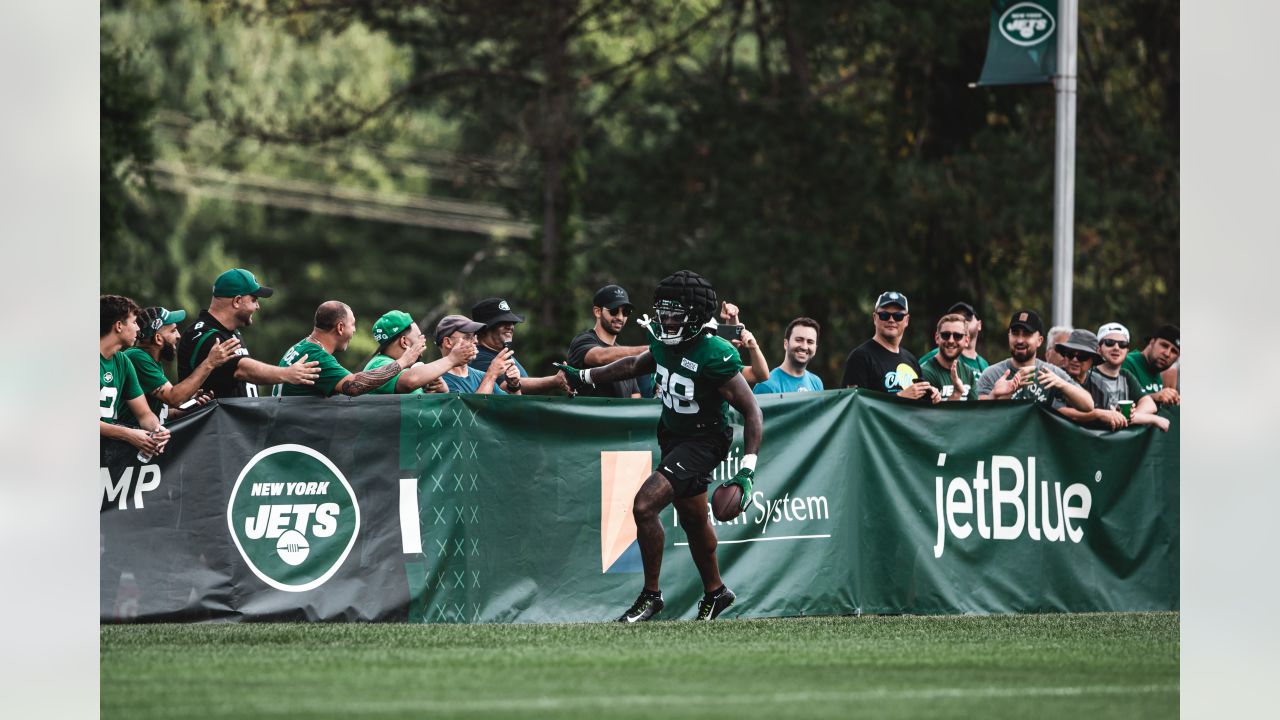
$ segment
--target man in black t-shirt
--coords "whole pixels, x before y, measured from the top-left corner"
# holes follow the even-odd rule
[[[936,403],[941,400],[940,392],[921,377],[921,369],[915,357],[908,351],[900,349],[902,338],[909,321],[908,302],[906,296],[894,291],[886,291],[879,296],[873,316],[875,335],[852,351],[847,358],[842,383],[843,387],[860,387],[894,394],[901,398]]]
[[[634,311],[626,290],[617,285],[606,285],[594,295],[592,312],[595,318],[595,326],[584,331],[572,340],[567,355],[567,364],[582,369],[606,365],[618,359],[643,353],[647,346],[617,346],[617,337]],[[641,396],[636,379],[629,378],[619,381],[583,386],[578,393],[585,396],[637,398]]]
[[[312,385],[319,376],[318,363],[305,357],[286,367],[279,367],[251,359],[238,330],[251,325],[253,313],[259,308],[259,298],[270,297],[275,290],[258,283],[252,272],[242,269],[231,269],[221,274],[213,284],[211,303],[182,334],[177,349],[179,380],[186,379],[205,358],[216,343],[234,338],[241,341],[236,355],[211,372],[199,390],[213,392],[214,398],[253,397],[258,395],[257,385],[293,384]]]

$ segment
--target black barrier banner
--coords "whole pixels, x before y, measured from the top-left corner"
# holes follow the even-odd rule
[[[435,623],[592,621],[613,619],[629,605],[643,583],[631,499],[660,458],[654,434],[659,408],[657,401],[449,395],[344,398],[251,398],[222,401],[174,424],[168,450],[149,464],[138,463],[132,447],[104,441],[101,468],[101,621],[230,620],[410,621]],[[728,616],[754,617],[857,613],[969,613],[1167,610],[1179,607],[1179,478],[1177,409],[1162,411],[1173,421],[1167,434],[1146,426],[1113,433],[1084,429],[1027,402],[987,402],[915,407],[871,391],[843,390],[759,398],[765,417],[765,436],[751,507],[735,521],[715,525],[721,573],[740,598]],[[702,590],[678,515],[670,508],[662,516],[666,536],[662,576],[667,618],[692,617]],[[742,455],[740,424],[729,456],[715,473],[715,483],[732,476]]]

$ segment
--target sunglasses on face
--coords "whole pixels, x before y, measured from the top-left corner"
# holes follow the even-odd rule
[[[1128,348],[1130,344],[1129,341],[1112,339],[1104,339],[1100,341],[1102,345],[1108,347],[1117,346],[1123,349]]]
[[[1065,358],[1081,362],[1092,358],[1091,354],[1079,351],[1069,350],[1061,353]]]
[[[907,316],[906,312],[899,311],[897,312],[881,311],[876,314],[881,321],[887,321],[892,318],[895,321],[902,321]]]
[[[621,306],[613,310],[605,309],[608,313],[616,316],[627,317],[631,314],[631,309],[625,306]]]
[[[966,337],[965,333],[945,331],[942,331],[937,333],[941,340],[946,341],[954,340],[958,341],[962,340]]]

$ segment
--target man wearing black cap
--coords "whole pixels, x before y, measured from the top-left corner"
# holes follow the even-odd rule
[[[594,295],[592,312],[595,319],[595,326],[584,331],[573,339],[567,353],[567,364],[579,368],[601,367],[621,358],[641,354],[648,348],[644,346],[620,346],[616,344],[618,335],[634,312],[634,308],[625,289],[617,285],[606,285]],[[638,398],[640,393],[636,378],[627,378],[619,381],[583,386],[578,393],[584,396]]]
[[[237,268],[225,271],[216,279],[209,308],[202,311],[195,322],[185,330],[178,345],[178,371],[180,382],[192,375],[196,367],[204,361],[216,343],[236,339],[240,344],[234,356],[214,370],[201,384],[200,390],[212,392],[216,398],[253,397],[258,395],[258,384],[274,385],[280,383],[312,385],[320,374],[318,363],[302,358],[288,367],[277,367],[251,359],[238,329],[251,325],[253,315],[259,307],[259,298],[270,297],[274,289],[259,284],[251,271]]]
[[[206,405],[212,398],[210,394],[199,392],[200,386],[212,371],[234,357],[240,343],[234,338],[214,345],[192,374],[174,386],[166,376],[160,362],[174,359],[180,336],[177,325],[186,318],[184,310],[171,310],[161,307],[148,307],[138,316],[139,330],[135,346],[124,350],[123,354],[133,365],[148,406],[163,424],[180,416],[182,412],[178,407],[195,398],[197,406]],[[138,421],[127,405],[121,407],[121,422],[137,425]]]
[[[1122,367],[1134,375],[1138,381],[1141,392],[1145,395],[1150,394],[1157,403],[1180,405],[1180,394],[1175,388],[1165,387],[1162,374],[1180,358],[1180,329],[1176,326],[1167,324],[1161,326],[1149,337],[1143,350],[1130,352],[1125,358]]]
[[[886,291],[878,297],[873,315],[875,335],[852,351],[847,358],[842,383],[842,387],[858,387],[895,394],[899,398],[914,400],[925,398],[934,403],[939,402],[941,398],[939,391],[921,377],[921,369],[915,357],[909,352],[900,348],[902,339],[909,322],[908,299],[897,291]]]
[[[1068,405],[1081,413],[1090,413],[1094,408],[1092,397],[1060,368],[1037,358],[1036,354],[1043,341],[1043,326],[1039,315],[1034,310],[1019,310],[1013,314],[1009,326],[1008,340],[1012,357],[990,366],[978,379],[979,400],[1033,400],[1057,409]]]
[[[477,356],[470,366],[482,371],[486,371],[496,355],[505,348],[509,349],[513,340],[515,324],[525,321],[512,311],[508,302],[501,298],[487,298],[476,303],[472,310],[471,319],[485,326],[476,334]],[[512,367],[499,380],[500,387],[509,392],[520,392],[525,395],[544,394],[568,394],[569,387],[562,373],[541,377],[531,377],[519,361],[512,357],[510,361]]]
[[[971,304],[961,301],[956,303],[948,309],[946,314],[962,314],[966,319],[968,336],[960,356],[961,361],[973,370],[976,377],[989,368],[989,362],[977,352],[979,336],[982,330],[982,322]],[[924,364],[938,353],[938,348],[934,347],[923,355],[918,361],[923,368]]]

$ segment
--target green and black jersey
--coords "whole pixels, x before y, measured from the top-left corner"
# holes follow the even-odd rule
[[[158,361],[142,348],[132,347],[121,352],[132,364],[142,391],[149,407],[163,425],[167,421],[168,405],[151,393],[170,382]],[[127,405],[120,408],[120,421],[127,424],[138,425],[138,421]]]
[[[377,354],[364,366],[364,371],[373,370],[397,361],[386,354]],[[396,394],[396,386],[400,373],[398,373],[382,385],[370,392],[374,394]],[[422,388],[416,388],[408,394],[423,394]]]
[[[117,352],[109,359],[100,356],[100,421],[115,424],[119,418],[119,408],[130,400],[141,395],[142,391],[132,364],[122,352]]]
[[[272,391],[273,396],[315,396],[328,397],[332,395],[336,386],[341,379],[351,373],[340,365],[334,357],[321,346],[305,338],[295,344],[281,359],[278,364],[281,367],[288,367],[299,361],[305,355],[308,362],[315,361],[319,363],[320,376],[316,380],[314,385],[275,384]]]
[[[664,427],[674,433],[690,436],[698,436],[720,431],[728,425],[728,404],[718,390],[742,370],[743,365],[738,352],[728,341],[713,335],[702,335],[690,342],[679,346],[668,346],[655,339],[650,342],[649,350],[656,363],[655,384],[657,394],[664,404],[660,421]]]

